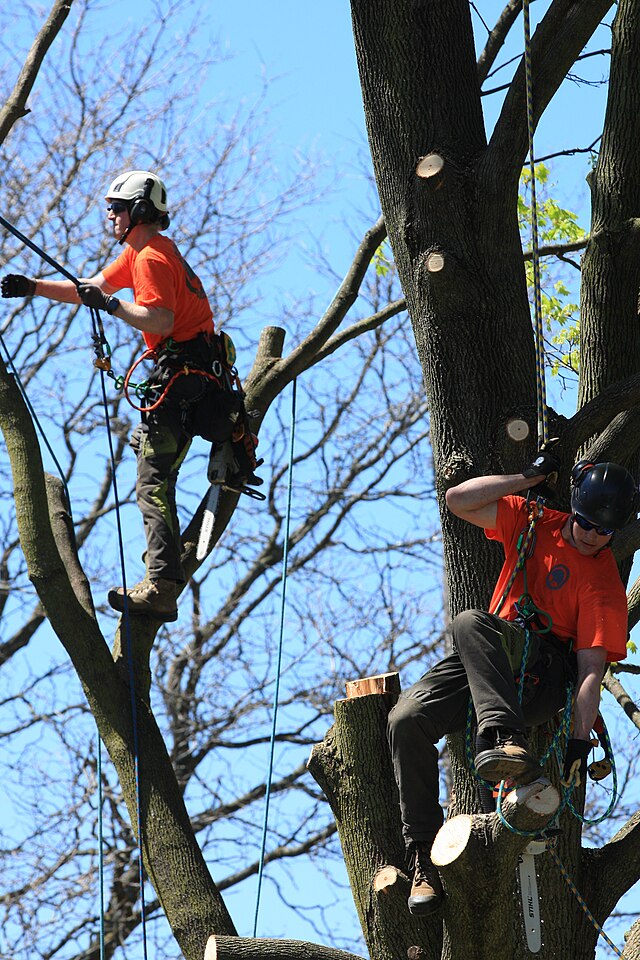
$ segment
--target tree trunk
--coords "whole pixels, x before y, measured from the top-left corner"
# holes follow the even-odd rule
[[[135,697],[135,732],[130,691],[114,662],[98,627],[74,551],[71,524],[61,519],[65,507],[59,499],[60,487],[54,483],[46,488],[38,444],[32,424],[16,386],[0,360],[0,424],[10,457],[19,534],[29,573],[54,630],[74,665],[102,738],[117,771],[133,827],[141,848],[145,867],[186,960],[201,960],[211,930],[233,935],[236,931],[194,836],[182,796],[163,739],[146,700]],[[138,832],[137,799],[139,796],[142,831]],[[48,496],[51,500],[54,527],[50,521]]]
[[[324,791],[335,816],[356,907],[370,956],[376,960],[407,960],[407,950],[418,945],[430,959],[440,956],[442,930],[441,916],[420,921],[410,915],[406,903],[410,886],[405,864],[405,850],[401,832],[398,798],[386,737],[387,715],[396,698],[392,695],[370,695],[335,702],[335,722],[321,743],[313,748],[308,769]]]
[[[518,955],[515,919],[521,911],[519,896],[515,896],[515,873],[519,856],[527,845],[528,839],[512,831],[495,815],[460,815],[446,821],[435,840],[432,850],[432,860],[439,870],[445,886],[444,916],[447,932],[447,941],[443,956],[452,960],[489,960],[501,952],[511,957]],[[538,781],[513,791],[505,797],[502,807],[503,816],[512,828],[523,831],[535,831],[546,827],[559,806],[559,794],[547,781]]]
[[[592,215],[590,238],[582,263],[580,347],[580,405],[595,397],[607,386],[638,372],[640,368],[640,338],[638,334],[638,292],[640,288],[640,158],[637,148],[640,137],[640,113],[637,108],[640,98],[640,3],[636,0],[620,0],[612,29],[612,57],[604,132],[596,166],[588,179],[591,187]],[[630,428],[637,436],[637,416]]]
[[[436,480],[441,506],[446,488],[471,475],[511,470],[533,451],[536,424],[533,341],[516,212],[519,169],[507,172],[486,161],[486,145],[473,47],[469,6],[466,0],[428,4],[406,0],[391,5],[385,0],[352,0],[353,23],[370,144],[381,203],[415,335],[429,403]],[[442,510],[443,538],[452,612],[485,605],[499,568],[499,552],[487,544],[481,533]],[[510,438],[505,427],[514,416],[529,424],[530,434],[524,444]],[[443,162],[436,176],[419,176],[415,169],[426,154],[436,154]]]

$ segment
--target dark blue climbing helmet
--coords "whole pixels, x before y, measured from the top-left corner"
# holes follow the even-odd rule
[[[572,489],[571,496],[571,510],[595,525],[604,528],[619,529],[625,526],[638,510],[638,488],[631,474],[623,467],[615,463],[609,462],[593,464],[586,461],[579,461],[573,468],[571,476]]]

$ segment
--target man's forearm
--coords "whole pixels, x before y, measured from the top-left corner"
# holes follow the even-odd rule
[[[606,665],[606,653],[603,648],[597,647],[578,651],[577,657],[578,665],[578,673],[575,686],[574,701],[574,727],[573,736],[578,739],[588,740],[597,716],[600,699],[600,688]]]
[[[522,474],[514,475],[495,475],[475,477],[463,482],[447,491],[446,498],[448,506],[455,512],[457,508],[463,511],[479,509],[506,496],[521,493],[538,483],[544,477],[527,478]]]
[[[69,280],[58,281],[40,278],[34,278],[35,286],[35,290],[34,295],[40,296],[60,302],[67,303],[80,303],[80,301],[75,284]]]
[[[578,739],[588,740],[597,716],[600,698],[601,675],[591,675],[584,678],[576,684],[574,704],[574,725],[573,736]]]

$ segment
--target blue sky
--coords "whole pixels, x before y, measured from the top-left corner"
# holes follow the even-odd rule
[[[208,95],[217,99],[253,100],[265,77],[274,80],[268,97],[274,149],[283,166],[290,166],[293,156],[302,156],[321,166],[323,157],[332,163],[340,175],[339,184],[320,207],[317,220],[323,223],[322,241],[337,271],[347,268],[352,248],[342,228],[345,208],[367,206],[370,191],[359,164],[366,151],[366,136],[347,0],[330,0],[325,4],[304,4],[297,0],[276,0],[271,4],[248,0],[244,4],[212,3],[209,23],[202,28],[203,49],[209,36],[218,38],[230,59],[214,70]],[[536,155],[589,144],[599,131],[604,107],[604,92],[568,81],[536,134]],[[588,227],[588,193],[584,178],[588,168],[586,160],[557,160],[553,168],[561,201],[580,213],[583,226]],[[291,255],[274,276],[270,294],[274,302],[293,286],[294,271],[300,269],[300,259]],[[130,14],[132,4],[114,0],[108,4],[108,15],[121,25]],[[503,3],[486,0],[480,6],[489,23],[502,8]],[[139,23],[154,6],[146,0],[137,0],[134,21]],[[279,901],[268,896],[262,915],[267,922]],[[485,101],[488,118],[494,115],[500,97]],[[588,65],[595,80],[604,69],[596,59]],[[536,2],[531,10],[533,17],[548,4]],[[510,68],[497,75],[496,84],[510,77]],[[290,930],[290,935],[308,936],[308,930],[302,925],[300,931]],[[519,48],[520,36],[518,23],[513,44]],[[317,222],[308,225],[310,238],[317,230]],[[607,46],[606,31],[602,31],[602,42],[595,46]],[[313,270],[307,266],[309,284],[313,282]],[[304,244],[306,235],[302,230],[299,243]],[[233,895],[229,904],[235,912]]]

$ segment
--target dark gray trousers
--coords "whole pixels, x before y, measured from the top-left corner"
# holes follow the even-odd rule
[[[406,843],[432,841],[443,822],[443,813],[439,801],[438,752],[435,745],[443,736],[463,730],[466,726],[469,698],[472,698],[479,734],[495,727],[521,732],[528,726],[536,726],[553,717],[565,704],[569,671],[567,657],[558,647],[537,636],[532,639],[526,670],[538,678],[538,683],[528,683],[522,706],[518,703],[517,680],[524,642],[524,632],[520,627],[480,610],[469,610],[457,616],[448,629],[456,652],[435,665],[419,681],[402,693],[389,715],[388,734],[396,781],[399,789],[403,832]]]

